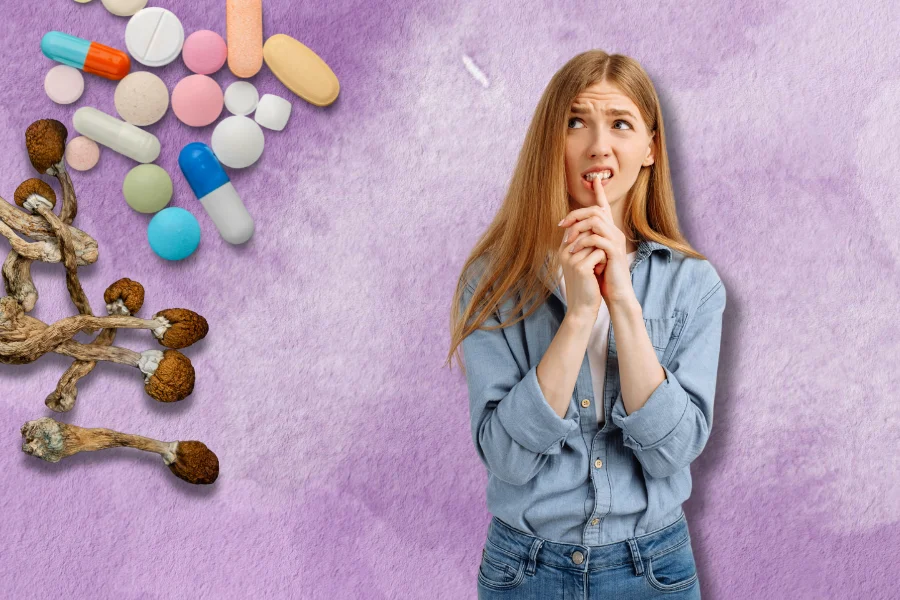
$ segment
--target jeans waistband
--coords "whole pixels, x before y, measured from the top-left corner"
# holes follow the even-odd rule
[[[495,516],[491,520],[486,540],[502,550],[528,561],[527,570],[533,574],[536,561],[564,569],[587,572],[632,563],[638,576],[643,573],[643,557],[653,556],[691,540],[685,516],[683,512],[676,521],[655,531],[621,541],[597,546],[591,546],[554,542],[520,531]]]

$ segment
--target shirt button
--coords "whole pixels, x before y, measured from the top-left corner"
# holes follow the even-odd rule
[[[601,468],[603,463],[602,464],[602,460],[598,459],[595,462],[595,467],[597,468]]]
[[[572,559],[575,564],[582,564],[584,560],[584,556],[581,552],[576,550],[577,551],[574,551],[572,555]]]
[[[594,518],[591,522],[592,525],[597,525],[599,523],[599,519],[598,518]]]
[[[588,407],[590,404],[590,400],[588,399],[583,399],[581,402],[582,407]]]

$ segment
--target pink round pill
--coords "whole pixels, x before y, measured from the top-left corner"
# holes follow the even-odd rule
[[[225,41],[218,33],[208,30],[201,30],[193,33],[185,40],[182,50],[182,57],[186,66],[195,73],[208,75],[217,71],[224,65],[227,58],[227,49]]]
[[[83,136],[78,136],[69,141],[66,147],[65,154],[66,161],[71,168],[80,171],[85,171],[91,169],[98,163],[100,154],[99,146],[92,140]]]
[[[171,104],[173,111],[178,119],[187,125],[197,127],[208,125],[215,121],[221,113],[224,105],[224,96],[221,88],[217,82],[206,75],[196,74],[187,77],[178,82],[173,90],[171,98]]]
[[[78,100],[81,96],[84,90],[84,80],[80,71],[70,66],[60,64],[49,70],[45,77],[44,84],[46,93],[51,100],[59,104],[70,104]]]

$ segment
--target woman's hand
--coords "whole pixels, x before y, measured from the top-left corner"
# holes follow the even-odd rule
[[[598,248],[586,247],[573,253],[568,250],[576,245],[575,235],[568,230],[563,237],[558,253],[566,285],[567,307],[567,315],[571,315],[591,325],[595,322],[603,300],[601,294],[599,281],[594,272],[595,267],[601,261],[607,259],[604,250]]]
[[[628,300],[634,295],[626,249],[626,238],[623,232],[615,225],[607,198],[600,179],[594,179],[593,184],[597,204],[592,206],[571,211],[558,225],[567,227],[568,238],[571,243],[566,252],[571,248],[576,256],[587,249],[602,253],[593,272],[598,280],[600,293],[607,305]]]

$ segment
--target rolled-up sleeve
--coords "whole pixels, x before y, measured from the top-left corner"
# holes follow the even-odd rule
[[[668,477],[686,467],[702,452],[711,432],[722,328],[722,319],[726,301],[726,290],[719,278],[704,296],[690,321],[686,324],[669,365],[663,365],[665,380],[655,389],[642,407],[630,414],[626,413],[620,390],[610,414],[613,422],[623,430],[623,444],[632,450],[647,472],[654,477]]]
[[[479,329],[466,336],[462,343],[469,397],[471,429],[477,453],[488,471],[500,479],[514,485],[524,485],[534,477],[552,455],[560,453],[566,438],[579,429],[578,412],[571,403],[565,418],[560,418],[548,403],[537,381],[536,364],[523,374],[501,328],[490,331]],[[473,295],[473,289],[467,286],[463,293],[461,305],[464,310]],[[483,323],[482,327],[500,325],[496,312]]]

